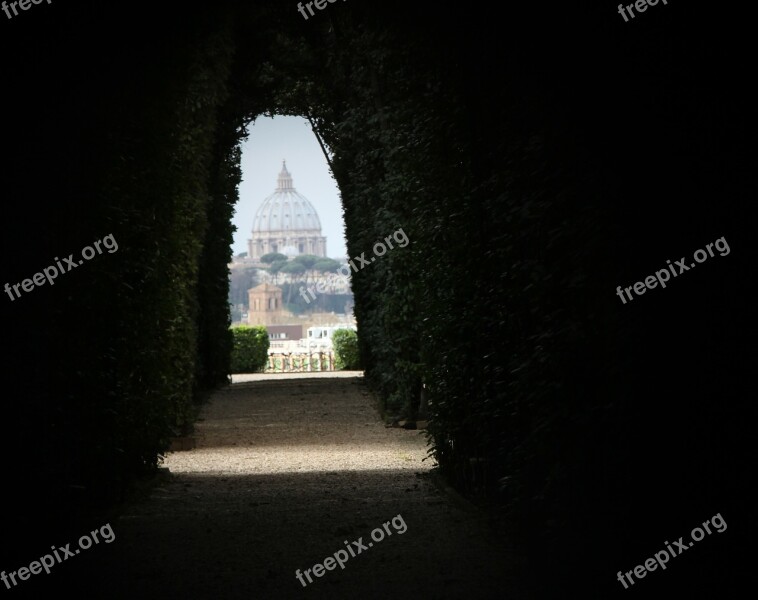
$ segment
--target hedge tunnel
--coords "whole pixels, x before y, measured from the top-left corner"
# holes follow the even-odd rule
[[[600,9],[581,3],[495,8],[349,1],[330,4],[306,21],[293,4],[274,1],[112,6],[91,2],[42,4],[3,24],[3,283],[16,283],[111,233],[119,247],[3,305],[7,431],[4,437],[8,498],[18,532],[42,529],[121,500],[134,482],[154,471],[172,436],[190,427],[208,393],[227,382],[229,367],[228,263],[240,170],[240,145],[254,119],[276,114],[306,116],[327,153],[342,199],[349,255],[357,256],[402,226],[411,243],[353,276],[355,308],[366,381],[389,414],[414,416],[423,389],[430,408],[429,449],[448,481],[465,495],[511,513],[527,550],[545,559],[604,548],[609,552],[592,567],[615,571],[623,554],[646,556],[639,544],[719,511],[754,520],[743,499],[754,479],[753,402],[741,391],[754,364],[744,336],[750,325],[748,205],[756,187],[746,178],[755,109],[742,66],[746,42],[733,22],[728,42],[702,35],[726,26],[728,15],[671,2],[626,24],[611,6]],[[723,235],[733,251],[623,305],[616,292]],[[567,578],[578,577],[574,564],[555,568]],[[19,532],[15,544],[33,543]]]

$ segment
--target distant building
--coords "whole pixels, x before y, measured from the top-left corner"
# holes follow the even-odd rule
[[[292,320],[293,316],[290,312],[285,310],[282,301],[282,289],[269,283],[264,283],[252,288],[248,292],[249,300],[247,321],[249,325],[265,325],[263,326],[286,324]]]
[[[296,341],[303,338],[303,327],[302,323],[297,325],[271,325],[266,327],[269,338],[272,341]]]
[[[332,315],[331,326],[307,326],[307,335],[302,337],[303,325],[296,326],[270,326],[266,328],[269,335],[270,344],[268,353],[271,355],[293,353],[329,352],[333,350],[332,336],[335,331],[341,329],[347,329],[358,330],[353,322],[340,322]],[[297,333],[299,337],[293,337]]]
[[[310,201],[296,191],[293,185],[292,177],[283,160],[283,166],[278,178],[278,184],[273,194],[267,197],[257,211],[253,220],[252,237],[248,241],[248,252],[247,259],[256,262],[265,254],[277,252],[291,256],[305,254],[326,257],[326,237],[322,235],[321,223],[317,213]]]
[[[341,325],[323,326],[317,326],[309,327],[307,331],[307,340],[310,342],[321,342],[319,341],[327,342],[331,347],[332,336],[336,330],[349,329],[357,332],[357,327],[352,324],[339,324]]]
[[[282,288],[278,287],[279,280],[296,285],[289,292],[291,297],[300,295],[300,288],[316,288],[315,294],[333,295],[338,294],[351,294],[349,284],[337,280],[335,274],[312,271],[303,276],[285,273],[271,274],[260,259],[263,255],[278,252],[290,257],[305,254],[326,258],[326,237],[321,235],[321,223],[314,206],[294,189],[291,176],[284,162],[275,192],[265,199],[254,215],[252,238],[248,240],[248,252],[236,255],[230,264],[230,302],[235,323],[265,326],[268,332],[271,344],[270,351],[292,348],[299,351],[308,346],[307,341],[321,345],[330,345],[328,336],[314,340],[313,334],[305,335],[309,327],[356,326],[352,312],[353,302],[351,297],[344,303],[344,314],[329,312],[309,312],[295,316],[285,308]],[[328,308],[339,310],[343,308],[342,304]]]

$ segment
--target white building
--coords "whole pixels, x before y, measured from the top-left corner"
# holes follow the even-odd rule
[[[321,223],[315,208],[307,199],[295,190],[291,174],[287,170],[285,160],[278,178],[278,184],[273,194],[266,198],[256,212],[253,222],[252,238],[248,240],[248,259],[256,261],[265,254],[277,252],[290,256],[304,254],[326,257],[326,237],[322,235]]]

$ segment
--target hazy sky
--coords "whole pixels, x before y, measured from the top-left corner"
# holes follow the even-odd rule
[[[308,199],[317,211],[322,225],[322,234],[327,237],[327,255],[333,258],[344,258],[347,252],[344,237],[344,228],[339,192],[317,140],[306,120],[300,117],[278,116],[274,118],[259,117],[249,128],[249,137],[242,147],[242,181],[239,187],[239,199],[233,221],[237,228],[232,248],[234,256],[247,251],[247,241],[250,237],[255,213],[265,198],[274,192],[283,159],[287,161],[287,168],[293,179],[293,184],[297,191]]]

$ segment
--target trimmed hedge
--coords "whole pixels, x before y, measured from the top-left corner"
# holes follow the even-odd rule
[[[250,327],[242,326],[231,329],[233,337],[233,345],[231,361],[231,373],[250,373],[259,372],[264,369],[268,358],[269,338],[265,327],[261,326]]]
[[[337,370],[357,370],[361,369],[358,341],[358,337],[355,331],[348,329],[341,329],[334,332],[332,336],[332,341],[335,353],[336,361],[335,359]]]
[[[6,281],[21,281],[51,259],[112,233],[120,250],[6,307],[10,325],[2,330],[10,356],[6,411],[8,456],[24,456],[7,476],[23,508],[31,484],[48,488],[37,497],[78,502],[77,493],[114,501],[136,476],[154,471],[172,436],[190,429],[202,394],[225,379],[232,344],[227,299],[233,209],[240,177],[238,144],[257,115],[307,115],[318,132],[341,192],[349,256],[370,256],[374,244],[402,226],[411,244],[390,251],[351,278],[360,333],[357,342],[368,385],[382,400],[382,410],[414,419],[423,391],[428,408],[430,452],[450,482],[465,493],[498,499],[507,507],[540,564],[559,564],[585,581],[591,576],[562,558],[580,555],[602,578],[627,560],[616,551],[592,556],[593,548],[633,548],[636,539],[659,539],[661,528],[693,523],[713,508],[729,514],[727,500],[750,497],[754,405],[739,390],[753,359],[729,337],[749,324],[741,252],[711,270],[709,284],[693,275],[652,300],[621,307],[612,289],[668,257],[723,234],[738,248],[737,220],[748,222],[738,204],[710,200],[744,196],[732,176],[720,178],[719,165],[744,163],[744,153],[720,138],[726,124],[707,115],[751,114],[741,94],[728,94],[729,106],[712,97],[716,111],[704,110],[703,97],[731,60],[690,61],[689,54],[708,57],[697,27],[689,27],[670,45],[670,21],[642,36],[618,37],[596,17],[567,5],[545,23],[539,7],[520,6],[505,22],[407,4],[400,12],[383,3],[346,3],[319,20],[302,23],[282,3],[221,3],[176,13],[120,16],[121,34],[88,7],[70,7],[38,41],[33,73],[56,97],[11,79],[17,133],[7,133],[4,191],[18,215],[5,215],[7,255],[23,247],[29,264],[9,260]],[[97,51],[88,56],[71,49],[67,41],[78,33]],[[597,70],[599,55],[612,56],[629,68]],[[637,61],[658,45],[662,61]],[[43,211],[37,203],[44,197],[56,199]],[[235,372],[261,367],[234,363]],[[613,119],[597,110],[613,105]],[[629,171],[643,155],[645,168]],[[47,149],[38,139],[60,140]]]

